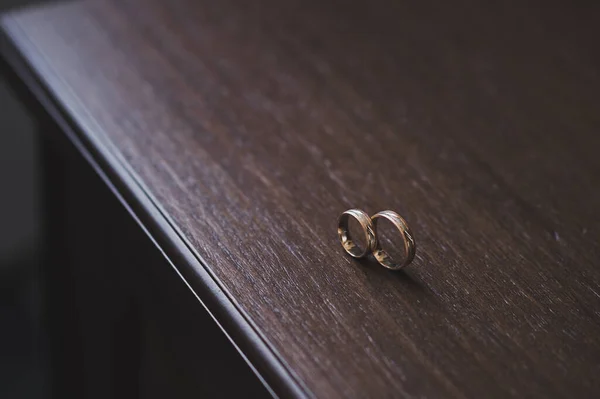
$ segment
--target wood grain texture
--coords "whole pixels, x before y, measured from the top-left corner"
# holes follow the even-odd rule
[[[99,0],[56,5],[5,16],[3,29],[59,105],[69,113],[84,135],[104,145],[127,168],[180,233],[224,291],[265,340],[306,394],[322,397],[588,397],[600,394],[600,243],[599,114],[598,7],[574,5],[566,9],[547,3],[484,5],[466,0],[451,5],[378,0],[370,2],[271,1]],[[337,241],[335,225],[338,214],[354,206],[372,213],[385,209],[398,210],[410,224],[418,244],[417,258],[407,272],[392,273],[371,262],[358,262],[346,256]]]

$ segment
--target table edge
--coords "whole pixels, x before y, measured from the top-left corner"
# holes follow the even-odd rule
[[[0,73],[7,77],[7,83],[27,107],[44,113],[58,125],[66,137],[61,145],[70,145],[83,157],[157,248],[240,354],[270,393],[274,396],[295,397],[301,398],[314,396],[300,380],[225,289],[221,282],[211,273],[205,263],[160,208],[137,176],[107,148],[85,133],[62,106],[50,89],[21,52],[15,40],[15,36],[25,35],[12,13],[0,15]]]

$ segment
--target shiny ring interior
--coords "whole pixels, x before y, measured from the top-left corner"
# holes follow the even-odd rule
[[[339,217],[338,224],[338,236],[343,247],[347,253],[356,258],[361,258],[368,254],[374,247],[376,242],[373,226],[371,219],[364,211],[356,209],[351,209],[346,211]],[[351,217],[355,218],[360,224],[365,235],[367,245],[366,248],[362,249],[356,245],[351,236],[349,230],[349,218]]]
[[[381,265],[392,270],[399,270],[411,263],[415,255],[416,247],[413,236],[405,220],[398,214],[392,211],[382,211],[371,217],[376,235],[377,233],[377,222],[379,218],[384,218],[390,221],[400,232],[403,238],[404,243],[405,255],[404,259],[400,263],[391,258],[387,252],[382,248],[380,240],[377,240],[373,252],[374,256]]]

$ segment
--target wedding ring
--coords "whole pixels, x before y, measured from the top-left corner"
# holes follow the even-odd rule
[[[343,247],[348,254],[356,258],[361,258],[371,252],[375,245],[376,241],[372,222],[370,217],[364,211],[357,209],[350,209],[341,214],[338,220],[338,236]],[[351,217],[355,218],[360,224],[363,230],[365,237],[366,247],[362,249],[356,245],[349,232],[349,218]]]
[[[375,245],[373,248],[373,253],[377,261],[383,266],[392,270],[397,270],[401,269],[410,263],[414,258],[416,250],[415,242],[412,234],[405,220],[398,214],[392,211],[387,210],[377,213],[371,217],[375,233],[377,236],[377,223],[380,218],[384,218],[391,222],[399,231],[401,234],[404,242],[405,256],[401,262],[394,261],[382,247],[380,238],[375,240]]]

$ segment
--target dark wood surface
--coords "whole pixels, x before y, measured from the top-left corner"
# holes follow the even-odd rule
[[[598,7],[535,2],[483,6],[466,0],[454,4],[376,0],[371,2],[274,1],[98,0],[49,6],[4,16],[2,25],[9,41],[3,45],[5,56],[23,67],[20,73],[49,108],[53,106],[131,200],[134,210],[152,233],[154,226],[166,226],[177,234],[153,234],[177,267],[228,334],[278,394],[329,397],[588,397],[600,395],[600,230],[599,92]],[[372,261],[356,262],[343,253],[334,231],[337,215],[352,206],[371,212],[393,208],[407,219],[417,240],[417,259],[404,273],[388,272]]]

